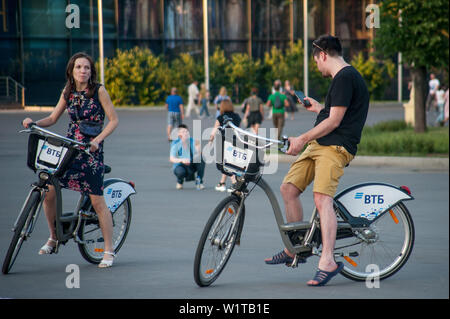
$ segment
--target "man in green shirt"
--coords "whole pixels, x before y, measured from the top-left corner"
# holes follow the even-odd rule
[[[281,86],[281,81],[277,79],[274,83],[274,88],[275,92],[269,96],[268,100],[266,104],[268,107],[272,107],[272,117],[274,126],[278,131],[278,139],[282,138],[281,137],[285,119],[285,107],[289,107],[289,103],[286,96],[280,92]]]

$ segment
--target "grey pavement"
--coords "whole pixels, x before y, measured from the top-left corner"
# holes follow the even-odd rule
[[[214,165],[206,165],[205,191],[197,191],[192,183],[188,183],[182,191],[175,190],[175,181],[168,158],[168,146],[165,135],[166,116],[164,111],[118,109],[120,121],[118,129],[105,142],[105,162],[113,167],[112,176],[134,181],[138,192],[133,198],[133,216],[129,234],[111,269],[99,269],[83,260],[73,240],[63,247],[57,255],[40,256],[36,253],[48,236],[45,220],[42,215],[30,240],[25,243],[10,275],[0,275],[0,298],[126,298],[227,299],[231,298],[284,299],[358,299],[363,298],[384,299],[449,298],[449,227],[449,188],[448,169],[430,169],[392,166],[350,165],[343,176],[338,191],[365,181],[381,181],[397,185],[408,185],[416,199],[405,203],[413,217],[416,230],[416,239],[412,256],[404,267],[392,277],[380,283],[380,288],[368,289],[365,284],[337,276],[326,287],[319,289],[307,287],[306,282],[313,277],[318,259],[314,256],[294,270],[283,266],[269,266],[264,264],[263,259],[279,251],[282,245],[269,202],[258,188],[247,201],[247,213],[241,245],[236,248],[225,270],[216,282],[209,288],[198,288],[193,279],[193,263],[196,246],[203,228],[213,208],[226,194],[213,191],[220,176]],[[12,234],[10,230],[26,194],[29,185],[36,177],[26,166],[26,135],[18,134],[20,121],[27,115],[37,120],[49,113],[42,112],[0,112],[0,164],[1,169],[0,188],[2,204],[0,211],[0,259],[4,258]],[[314,116],[301,110],[294,121],[287,120],[285,134],[296,135],[312,127]],[[370,110],[368,124],[392,118],[401,119],[404,111],[397,107],[377,107]],[[280,162],[277,173],[264,176],[280,199],[279,186],[290,165]],[[79,265],[80,272],[80,288],[67,288],[65,283],[69,274],[65,268],[71,264]],[[64,211],[73,209],[78,194],[65,190],[64,195]],[[313,207],[311,189],[307,189],[302,197],[307,219]],[[67,126],[67,114],[51,130],[64,134]],[[201,127],[213,126],[213,119],[204,119]],[[266,119],[263,126],[268,128],[272,123]],[[192,119],[186,123],[192,127]]]

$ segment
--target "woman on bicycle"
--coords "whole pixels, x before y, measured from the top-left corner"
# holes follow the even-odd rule
[[[113,230],[112,217],[103,196],[103,178],[104,174],[103,151],[103,140],[114,131],[118,124],[118,118],[111,100],[105,88],[100,84],[96,82],[96,71],[94,62],[90,56],[84,53],[77,53],[70,58],[66,70],[67,82],[56,106],[50,115],[37,121],[36,126],[47,127],[55,124],[66,108],[70,119],[67,137],[89,144],[92,157],[81,151],[60,179],[60,186],[89,195],[93,206],[97,214],[105,245],[103,258],[98,267],[102,268],[111,267],[115,256],[112,244],[112,234]],[[39,254],[50,254],[55,252],[57,243],[55,230],[56,204],[55,190],[53,186],[49,186],[49,190],[46,194],[43,205],[50,232],[50,236],[46,244],[39,249]],[[22,123],[24,127],[28,127],[33,121],[31,118],[25,118]],[[89,131],[85,126],[86,122],[97,128]],[[105,114],[109,121],[103,129]]]

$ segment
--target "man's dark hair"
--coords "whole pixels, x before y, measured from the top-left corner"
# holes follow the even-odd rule
[[[180,128],[184,128],[188,130],[189,130],[187,125],[183,124],[179,124],[178,126],[179,130]]]
[[[275,91],[279,91],[281,87],[281,85],[282,85],[280,80],[276,79],[278,80],[275,80],[274,85],[274,89]]]
[[[312,47],[312,51],[313,57],[317,55],[322,51],[331,56],[342,56],[342,47],[339,38],[326,34],[328,35],[321,35],[320,37],[313,41]]]

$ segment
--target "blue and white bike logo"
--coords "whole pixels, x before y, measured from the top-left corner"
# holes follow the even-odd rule
[[[357,192],[355,195],[354,199],[364,199],[364,204],[383,204],[384,202],[384,195],[382,194],[371,194],[369,195],[362,192]]]
[[[364,194],[365,193],[359,192],[356,193],[354,198],[357,199],[362,199]]]

